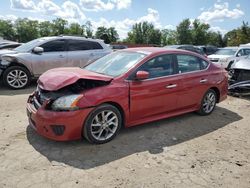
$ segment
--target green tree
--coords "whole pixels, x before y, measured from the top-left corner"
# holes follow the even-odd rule
[[[164,29],[160,32],[162,32],[161,42],[163,46],[168,45],[172,45],[177,44],[176,37],[176,31],[174,30],[168,29]]]
[[[225,34],[224,39],[226,42],[227,46],[237,46],[241,44],[250,43],[250,28],[247,22],[243,22],[241,27],[234,29],[230,31]]]
[[[207,44],[208,40],[208,31],[210,27],[209,24],[202,23],[197,19],[195,19],[192,25],[193,25],[192,29],[191,30],[192,36],[191,40],[192,38],[192,44],[195,45],[202,45]]]
[[[68,23],[66,20],[60,18],[56,18],[58,19],[52,21],[52,31],[53,35],[57,35],[66,34],[66,27]]]
[[[39,25],[39,34],[41,37],[50,36],[52,35],[53,30],[51,22],[47,21],[42,21],[44,22],[40,22]]]
[[[95,38],[96,38],[104,40],[105,43],[110,43],[111,42],[108,36],[108,28],[101,26],[102,27],[98,27],[95,34]]]
[[[214,32],[210,31],[210,33],[209,31],[207,35],[208,41],[207,39],[207,44],[212,45],[219,47],[224,47],[226,45],[224,40],[223,39],[222,34],[219,32]]]
[[[9,40],[13,40],[15,41],[16,39],[16,35],[14,27],[10,20],[0,20],[0,36],[5,39]]]
[[[119,37],[118,33],[114,27],[112,27],[108,28],[108,32],[107,30],[108,33],[108,37],[109,35],[110,42],[118,42],[116,41],[120,38]]]
[[[19,42],[27,42],[31,40],[35,39],[39,37],[39,29],[38,31],[39,26],[38,21],[28,20],[30,19],[25,18],[23,19],[17,19],[15,22],[15,26],[17,34],[17,38]]]
[[[192,44],[192,37],[191,24],[189,19],[184,19],[177,27],[177,42],[180,44]]]
[[[107,28],[102,26],[100,27],[98,27],[95,34],[95,37],[100,39],[104,40],[104,42],[108,44],[112,42],[116,42],[119,38],[119,36],[117,32],[114,27]]]
[[[71,23],[69,27],[69,29],[68,27],[64,33],[66,32],[67,34],[74,35],[82,35],[83,37],[84,33],[84,28],[82,27],[77,23]]]
[[[83,27],[85,28],[86,32],[86,37],[91,38],[93,38],[93,32],[92,25],[90,21],[87,21]]]
[[[132,30],[128,33],[128,38],[125,40],[128,42],[139,44],[155,44],[160,45],[161,43],[161,34],[160,30],[154,28],[154,25],[151,23],[146,22],[142,22],[140,23],[136,23],[136,24],[132,26]]]

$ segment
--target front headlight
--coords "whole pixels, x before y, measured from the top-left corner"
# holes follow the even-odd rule
[[[14,57],[6,56],[2,56],[2,59],[1,64],[7,66],[12,62],[16,62],[16,59]]]
[[[0,61],[0,64],[6,66],[8,66],[11,62],[5,60],[1,60],[3,61]]]
[[[69,96],[64,96],[57,99],[53,102],[51,106],[52,110],[58,111],[63,110],[76,110],[80,108],[77,105],[78,101],[84,96],[82,95],[67,95]]]

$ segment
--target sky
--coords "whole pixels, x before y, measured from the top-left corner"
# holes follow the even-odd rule
[[[1,0],[0,5],[0,19],[16,20],[18,18],[29,18],[29,19],[42,21],[55,19],[58,17],[65,19],[70,23],[75,22],[82,24],[87,23],[85,22],[90,20],[95,31],[98,26],[115,27],[121,39],[126,38],[127,32],[131,30],[133,24],[144,21],[152,22],[156,28],[163,29],[176,29],[176,26],[184,19],[188,18],[191,20],[198,19],[202,22],[210,24],[211,30],[220,32],[223,34],[235,28],[240,27],[243,21],[250,23],[250,14],[249,10],[250,4],[250,0]]]

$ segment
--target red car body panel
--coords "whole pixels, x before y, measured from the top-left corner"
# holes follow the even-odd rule
[[[227,73],[222,69],[210,63],[207,69],[203,70],[151,79],[139,81],[129,80],[128,78],[136,68],[156,56],[163,54],[187,54],[199,57],[206,61],[209,61],[201,56],[191,52],[179,50],[167,50],[163,48],[137,48],[133,49],[127,49],[122,51],[143,51],[149,54],[143,60],[124,74],[115,78],[75,68],[54,69],[43,74],[39,80],[39,87],[49,91],[54,91],[76,82],[79,79],[90,79],[111,82],[104,86],[93,88],[81,92],[84,96],[77,104],[81,110],[66,112],[49,111],[42,107],[36,110],[31,102],[32,96],[28,99],[27,108],[31,125],[35,123],[35,128],[39,134],[54,140],[72,140],[81,138],[85,120],[94,108],[104,103],[109,103],[114,105],[121,111],[124,122],[124,126],[128,127],[182,114],[188,112],[199,110],[202,98],[208,89],[213,88],[219,93],[219,98],[218,102],[226,99],[227,93]],[[52,125],[65,124],[65,133],[59,136],[54,134],[50,127]],[[166,88],[171,85],[175,85],[178,87],[170,88]],[[206,82],[201,83],[205,78]]]

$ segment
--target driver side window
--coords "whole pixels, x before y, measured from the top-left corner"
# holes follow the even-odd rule
[[[167,54],[169,55],[164,55],[158,56],[148,61],[141,66],[137,71],[145,71],[149,72],[149,78],[154,78],[166,76],[174,74],[174,62],[172,56],[173,55]]]
[[[53,40],[55,41],[51,41],[41,45],[40,48],[41,46],[44,50],[44,52],[56,52],[65,51],[65,44],[66,46],[65,40]]]

